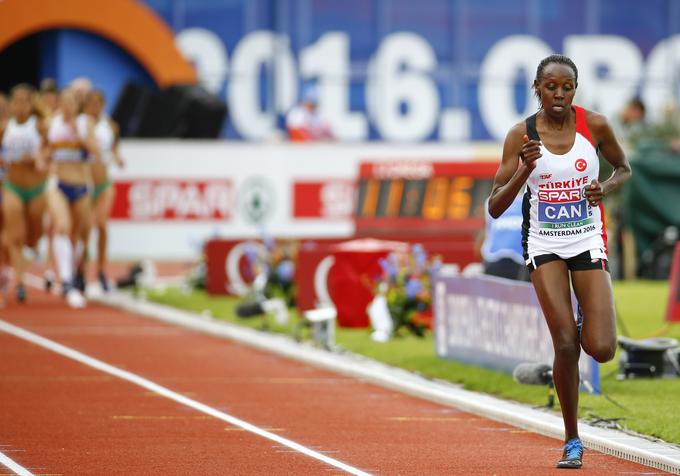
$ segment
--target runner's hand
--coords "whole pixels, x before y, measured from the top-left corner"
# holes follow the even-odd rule
[[[523,138],[524,143],[521,149],[519,154],[520,158],[527,168],[531,170],[535,169],[536,165],[536,161],[542,156],[540,149],[541,144],[540,141],[532,140],[525,134]]]
[[[590,205],[594,207],[598,206],[602,200],[604,196],[604,191],[601,185],[598,180],[594,179],[591,184],[586,187],[585,195]]]

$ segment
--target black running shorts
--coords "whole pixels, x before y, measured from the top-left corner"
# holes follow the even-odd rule
[[[590,250],[585,252],[567,259],[564,259],[555,254],[544,254],[533,257],[527,264],[530,273],[540,266],[553,261],[561,260],[565,262],[570,271],[579,271],[600,269],[609,272],[608,260],[600,258],[592,258]]]

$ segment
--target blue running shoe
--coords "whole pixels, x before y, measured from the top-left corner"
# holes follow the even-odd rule
[[[565,469],[579,469],[582,465],[582,459],[584,451],[584,448],[580,438],[576,437],[567,441],[565,445],[562,459],[557,463],[556,468]]]

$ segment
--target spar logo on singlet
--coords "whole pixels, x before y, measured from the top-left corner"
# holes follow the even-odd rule
[[[539,185],[538,196],[538,219],[540,228],[548,228],[555,229],[580,227],[592,222],[591,212],[584,195],[585,187],[588,182],[588,176],[564,181],[551,181]]]

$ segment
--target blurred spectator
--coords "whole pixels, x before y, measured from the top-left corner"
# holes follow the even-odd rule
[[[668,100],[664,106],[661,116],[654,122],[647,120],[645,106],[641,99],[636,97],[630,100],[613,123],[614,129],[617,137],[630,147],[631,152],[638,152],[631,155],[631,160],[636,160],[649,156],[652,151],[664,153],[671,151],[673,157],[680,152],[680,110],[673,100]],[[610,169],[606,167],[600,171],[608,175]]]
[[[639,140],[649,133],[648,126],[646,119],[646,108],[644,103],[639,97],[635,97],[628,101],[619,114],[617,119],[613,121],[614,129],[618,139],[635,148]]]
[[[676,154],[680,154],[680,110],[673,100],[667,106],[664,115],[664,119],[660,127],[662,132],[667,137],[668,145],[672,153]]]
[[[81,110],[87,95],[93,88],[92,82],[88,78],[84,77],[78,77],[71,81],[69,87],[73,92],[75,96],[78,106],[78,110]]]
[[[522,238],[521,234],[523,219],[522,211],[523,193],[519,193],[506,211],[497,219],[492,218],[488,211],[488,207],[485,203],[485,226],[477,237],[476,248],[477,253],[482,259],[485,274],[517,280],[529,281],[529,273],[523,255]]]
[[[286,117],[286,127],[290,140],[296,142],[306,142],[322,140],[330,140],[334,138],[328,123],[321,118],[318,112],[318,94],[316,88],[312,87],[307,87],[304,92],[301,103],[290,110]]]
[[[9,113],[8,101],[7,97],[4,93],[0,92],[0,128],[9,120],[10,112]]]
[[[39,98],[46,112],[50,117],[54,114],[58,106],[58,89],[56,81],[51,78],[46,78],[41,81],[39,94]]]

